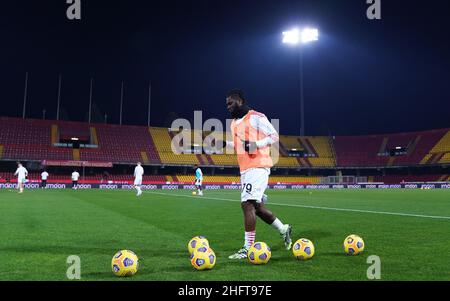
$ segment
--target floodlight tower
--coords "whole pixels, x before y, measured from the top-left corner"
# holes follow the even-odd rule
[[[294,28],[288,31],[283,31],[283,38],[282,43],[294,46],[311,43],[318,40],[319,33],[317,28],[309,28],[307,27],[302,29]],[[303,136],[305,135],[305,127],[304,106],[303,83],[303,52],[299,46],[300,66],[300,105],[301,109],[300,116],[301,120],[300,135]]]

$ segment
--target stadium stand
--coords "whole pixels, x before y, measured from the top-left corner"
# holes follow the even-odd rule
[[[0,120],[1,129],[0,134],[0,140],[3,145],[23,145],[46,146],[50,146],[50,122],[38,120],[1,117]]]
[[[430,153],[445,153],[450,152],[450,130],[446,131],[446,132],[444,136],[437,142],[431,150]]]
[[[172,148],[172,137],[178,133],[176,132],[172,133],[166,128],[150,128],[149,130],[151,138],[155,141],[155,146],[160,158],[160,162],[163,164],[170,164],[189,165],[200,164],[199,160],[195,154],[177,154],[173,153]]]
[[[51,145],[55,145],[58,141],[58,125],[54,124],[52,124],[51,127]]]
[[[337,159],[337,166],[343,167],[348,166],[355,166],[359,167],[364,166],[386,166],[388,161],[388,157],[378,157],[377,155],[381,144],[383,140],[383,138],[379,136],[337,136],[335,139],[335,147]]]
[[[61,121],[52,121],[1,117],[0,122],[0,142],[3,146],[3,154],[2,159],[17,160],[72,160],[120,162],[133,163],[144,160],[141,152],[145,152],[149,163],[161,163],[152,140],[145,127],[108,125],[99,124],[91,125],[85,123]],[[62,132],[65,138],[75,135],[89,140],[95,145],[99,148],[83,148],[78,150],[52,146],[59,141]]]
[[[202,132],[195,130],[185,131],[191,137],[193,154],[173,154],[171,144],[172,139],[180,130],[140,126],[123,126],[107,124],[92,124],[77,122],[0,117],[0,159],[5,160],[68,160],[97,161],[130,164],[140,161],[145,164],[187,166],[198,164],[202,166],[237,167],[237,155],[227,154],[195,153],[195,146],[201,151],[201,145],[194,146],[193,141],[200,141],[209,136],[216,140],[226,140],[225,136],[230,132]],[[280,135],[280,157],[274,166],[288,168],[375,167],[450,164],[450,129],[440,129],[438,130],[404,133],[361,136],[338,136],[333,138],[322,136],[304,136],[306,137]],[[72,148],[56,146],[64,139],[68,139],[72,136],[80,137],[89,147]],[[390,151],[399,146],[405,149],[405,154],[390,157]],[[304,156],[287,156],[293,148],[302,151]],[[225,151],[233,153],[232,149],[228,147]]]
[[[279,157],[278,160],[278,162],[275,161],[274,163],[276,167],[291,167],[296,168],[300,167],[300,164],[296,157]]]
[[[223,154],[211,154],[205,155],[208,159],[208,165],[227,166],[237,166],[237,159],[234,153],[234,149],[228,145],[222,149]],[[205,140],[205,144],[215,145],[216,141],[230,141],[232,140],[231,136],[229,132],[219,132],[213,131],[215,132],[206,132],[202,135]]]
[[[312,136],[308,137],[286,136],[280,135],[280,153],[282,156],[279,161],[279,166],[296,167],[331,167],[336,166],[331,147],[328,137],[316,137]],[[290,151],[302,152],[307,155],[298,159],[291,159],[287,155]],[[289,160],[284,159],[283,157],[289,158]]]
[[[436,164],[443,157],[443,153],[434,154],[430,152],[437,143],[443,139],[444,134],[448,132],[448,129],[428,131],[382,135],[360,136],[339,136],[335,138],[335,145],[337,161],[337,166],[341,167],[352,166],[356,167],[371,166],[401,166],[425,164]],[[401,147],[406,149],[406,154],[397,156],[390,156],[389,152],[397,147]]]
[[[390,140],[392,140],[392,148],[398,145],[405,145],[407,148],[407,155],[398,157],[395,158],[394,164],[399,165],[413,165],[420,164],[422,160],[430,151],[433,147],[442,137],[445,134],[446,130],[431,130],[433,131],[419,132],[408,134],[396,134],[390,135]],[[402,144],[396,139],[403,139]]]
[[[20,160],[44,160],[50,158],[54,160],[73,160],[72,149],[65,149],[55,148],[48,146],[42,146],[18,144],[10,145],[5,145],[3,159]]]
[[[154,143],[147,127],[133,126],[125,126],[96,124],[93,130],[96,134],[98,142],[98,148],[90,149],[80,149],[80,159],[84,161],[104,161],[118,163],[135,163],[139,161],[145,161],[148,163],[160,163],[160,159]]]
[[[58,124],[52,124],[51,132],[52,140],[53,142],[55,133],[53,132],[56,131],[56,140],[69,140],[73,137],[76,137],[84,141],[88,141],[91,143],[90,125],[86,123],[65,122]]]
[[[280,141],[286,149],[295,149],[304,150],[304,147],[303,147],[298,139],[299,138],[295,136],[279,135],[279,139]]]
[[[300,144],[300,142],[296,136],[279,135],[279,139],[281,148],[285,150],[285,151],[294,149],[295,150],[304,151],[304,147]]]
[[[209,156],[211,157],[211,158],[214,164],[214,165],[221,166],[236,166],[238,165],[237,161],[237,157],[234,155],[228,155],[224,154],[222,155],[214,154]]]
[[[434,164],[438,163],[439,164],[450,163],[450,130],[445,132],[445,134],[423,158],[420,163],[421,164]]]
[[[331,148],[330,146],[328,137],[306,137],[306,139],[313,148],[315,151],[318,157],[322,157],[331,158],[332,156]]]
[[[57,160],[72,160],[71,150],[67,150],[53,149],[51,146],[51,123],[48,121],[42,121],[38,120],[0,117],[0,142],[3,146],[2,159],[19,160],[39,160],[51,157]]]
[[[439,163],[443,164],[446,163],[450,163],[450,152],[449,152],[445,154],[444,154],[438,162]]]

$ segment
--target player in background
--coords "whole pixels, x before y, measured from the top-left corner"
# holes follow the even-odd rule
[[[77,189],[78,181],[78,180],[80,176],[80,175],[76,170],[71,174],[72,184],[72,189]]]
[[[134,182],[134,186],[137,191],[137,196],[138,196],[142,195],[142,191],[141,188],[144,171],[143,167],[141,166],[141,162],[137,162],[137,166],[135,167],[134,174],[135,179]]]
[[[41,174],[41,187],[42,189],[46,188],[48,176],[50,175],[48,173],[45,169]]]
[[[28,172],[26,168],[22,166],[22,165],[19,161],[18,163],[18,167],[15,173],[14,172],[14,176],[17,176],[18,179],[17,184],[18,182],[19,193],[23,193],[24,191],[24,184],[26,183],[28,175]]]
[[[198,195],[203,196],[202,185],[203,178],[203,174],[201,170],[198,166],[197,163],[195,166],[194,164],[195,174],[195,185],[197,189],[198,193]]]
[[[282,223],[274,214],[265,207],[267,196],[263,193],[267,187],[270,173],[270,168],[274,165],[270,156],[270,146],[279,140],[278,134],[265,115],[250,109],[247,105],[242,91],[238,90],[231,90],[226,97],[226,102],[227,108],[233,119],[231,126],[231,130],[233,141],[226,142],[226,145],[233,146],[237,154],[237,158],[240,169],[242,190],[241,195],[241,205],[244,215],[244,225],[245,229],[244,242],[244,246],[234,254],[230,255],[228,259],[242,259],[247,258],[247,252],[251,245],[255,242],[256,230],[256,218],[257,216],[277,230],[283,238],[286,250],[291,249],[292,241],[291,237],[292,229],[291,225]]]

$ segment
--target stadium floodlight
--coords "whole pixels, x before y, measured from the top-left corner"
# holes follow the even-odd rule
[[[307,44],[314,41],[317,41],[319,37],[319,31],[315,28],[306,27],[302,29],[294,28],[290,30],[282,32],[283,36],[282,43],[292,45],[294,46],[298,44]],[[300,115],[301,113],[301,118],[300,137],[305,135],[304,101],[303,90],[303,55],[300,49],[300,104],[301,108]]]
[[[318,29],[312,28],[306,28],[302,30],[301,35],[301,39],[302,43],[308,43],[313,41],[317,41],[319,33],[318,34]]]
[[[297,27],[288,31],[285,31],[281,34],[283,34],[283,43],[287,44],[296,45],[300,43],[300,42],[304,44],[314,41],[317,41],[318,39],[319,34],[318,29],[314,28],[305,28],[300,31]]]
[[[294,45],[299,43],[300,39],[300,31],[296,28],[293,29],[288,31],[283,32],[283,43],[288,44],[292,44]]]

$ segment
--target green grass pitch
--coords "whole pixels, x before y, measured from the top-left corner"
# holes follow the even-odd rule
[[[243,218],[239,201],[240,191],[205,191],[204,197],[192,196],[190,191],[145,191],[142,197],[137,198],[134,191],[80,190],[27,190],[22,195],[15,191],[3,189],[0,193],[0,252],[2,260],[0,280],[67,280],[66,273],[69,265],[66,261],[69,255],[78,255],[81,260],[81,280],[326,280],[367,280],[368,255],[378,255],[381,260],[381,280],[450,280],[450,190],[300,190],[270,190],[268,206],[283,222],[293,224],[293,240],[303,237],[313,240],[316,251],[314,257],[308,261],[297,261],[290,251],[285,250],[281,237],[272,227],[258,219],[255,240],[265,242],[272,248],[272,257],[268,265],[254,266],[245,261],[231,261],[227,257],[243,245]],[[194,235],[205,235],[217,256],[216,266],[210,271],[195,271],[190,263],[186,244]],[[111,271],[111,257],[120,249],[131,249],[140,257],[140,269],[135,276],[128,278],[116,278]],[[342,244],[347,234],[358,234],[365,240],[366,246],[364,252],[356,256],[343,255]]]

